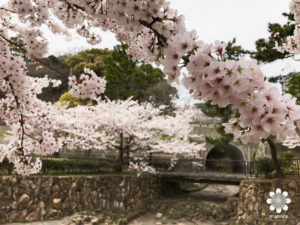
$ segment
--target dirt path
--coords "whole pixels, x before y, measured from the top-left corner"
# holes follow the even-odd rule
[[[45,221],[41,222],[32,222],[28,223],[30,222],[22,223],[17,223],[3,224],[6,225],[63,225],[65,223],[66,219],[62,219],[62,220]]]
[[[183,219],[176,220],[172,219],[161,218],[157,218],[155,214],[149,214],[146,214],[130,222],[129,225],[214,225],[214,224],[210,222],[200,221],[190,222]]]
[[[161,218],[157,218],[155,214],[153,214],[149,213],[141,216],[135,219],[128,224],[129,225],[214,225],[214,223],[210,222],[200,221],[190,222],[183,219],[176,220],[172,219]],[[62,225],[67,224],[70,222],[68,218],[67,218],[60,220],[47,221],[41,222],[21,223],[17,223],[5,224],[8,225]]]

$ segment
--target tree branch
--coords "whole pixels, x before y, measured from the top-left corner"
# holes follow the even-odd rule
[[[22,45],[11,40],[0,34],[0,37],[12,45],[13,45],[19,48],[25,55],[27,54],[27,50],[23,47],[25,47],[25,43],[24,45]],[[45,63],[40,59],[33,57],[31,57],[31,58],[39,63],[44,66],[48,68],[53,71],[54,71],[63,76],[64,76],[66,75],[55,68],[49,65],[48,65]]]
[[[25,128],[24,127],[24,118],[23,114],[20,109],[20,118],[19,123],[21,127],[22,132],[21,135],[21,144],[20,148],[17,149],[20,150],[23,155],[24,155],[23,145],[24,141]],[[12,83],[9,82],[9,78],[7,76],[6,80],[8,83],[11,89],[11,91],[17,106],[18,109],[20,106],[19,100],[14,91],[14,87],[13,87]]]
[[[3,10],[11,13],[15,13],[16,15],[17,12],[11,10],[3,7],[0,7],[0,10]]]
[[[70,7],[75,7],[73,8],[79,9],[83,11],[84,11],[86,10],[82,7],[76,4],[68,2],[69,1],[65,0],[66,4]]]
[[[270,147],[272,159],[274,167],[276,171],[276,176],[279,177],[283,177],[283,173],[280,167],[280,166],[277,155],[276,147],[272,139],[269,137],[267,140],[268,143]]]
[[[158,42],[162,47],[166,47],[168,46],[167,39],[164,35],[161,34],[154,28],[152,26],[155,22],[160,21],[156,18],[155,17],[151,23],[149,23],[143,20],[139,20],[140,24],[141,24],[146,27],[153,31],[156,36],[158,40]]]

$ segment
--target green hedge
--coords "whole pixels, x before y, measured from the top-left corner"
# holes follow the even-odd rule
[[[268,158],[261,158],[257,159],[254,163],[254,168],[256,173],[268,175],[269,174],[274,170],[273,162],[272,159]]]
[[[112,159],[99,159],[95,160],[79,159],[55,158],[41,158],[42,162],[42,168],[39,174],[42,175],[52,175],[59,174],[57,175],[72,174],[93,174],[103,172],[111,171],[115,171],[119,166],[117,161]],[[0,174],[14,174],[13,165],[5,159],[0,165]]]
[[[3,174],[12,174],[14,170],[13,164],[8,162],[7,158],[4,158],[3,162],[1,163],[0,164],[0,173]]]
[[[254,168],[256,173],[268,175],[274,171],[275,170],[274,167],[273,162],[271,158],[260,158],[254,162]],[[283,172],[285,172],[289,171],[293,164],[294,153],[290,151],[286,151],[279,154],[278,157],[279,164]]]

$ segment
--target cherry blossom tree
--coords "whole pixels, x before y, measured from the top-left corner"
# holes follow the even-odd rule
[[[276,47],[279,52],[286,53],[292,53],[297,56],[300,52],[300,29],[299,31],[300,25],[300,1],[298,0],[292,0],[290,3],[290,8],[291,12],[294,16],[294,17],[296,24],[295,28],[294,33],[292,36],[288,36],[283,44],[280,44],[276,43]],[[300,135],[299,124],[299,120],[295,121],[296,127],[297,125],[296,133],[288,135],[286,139],[283,141],[283,145],[284,145],[290,148],[294,148],[298,146],[300,146],[300,140],[299,133]],[[277,33],[276,32],[275,36],[279,36],[281,34]]]
[[[35,168],[32,172],[37,170],[40,166],[40,162],[27,156],[33,153],[41,153],[40,145],[49,144],[46,140],[56,141],[50,146],[59,146],[59,139],[55,137],[53,127],[49,117],[53,111],[45,110],[51,106],[36,99],[36,84],[26,76],[26,67],[24,61],[10,51],[9,45],[17,47],[32,60],[43,63],[38,59],[47,53],[47,40],[44,35],[41,27],[46,26],[54,33],[64,35],[69,38],[69,29],[74,29],[90,43],[95,44],[100,42],[99,29],[115,33],[116,39],[129,44],[128,53],[139,59],[162,66],[170,82],[178,82],[183,66],[188,70],[181,82],[190,92],[195,99],[209,100],[213,103],[223,107],[230,104],[234,108],[239,110],[239,116],[231,120],[226,126],[227,132],[233,133],[236,138],[240,138],[243,143],[254,142],[265,138],[272,145],[272,137],[276,137],[277,141],[282,142],[288,137],[297,135],[295,121],[300,120],[299,106],[295,104],[295,99],[290,95],[282,95],[274,85],[266,81],[255,60],[224,60],[223,54],[226,44],[218,41],[213,44],[207,44],[198,39],[197,33],[186,29],[183,16],[173,9],[167,1],[154,0],[135,1],[131,0],[16,0],[10,0],[0,8],[0,68],[1,90],[7,93],[6,99],[2,101],[1,117],[13,128],[16,138],[1,154],[2,158],[6,156],[18,167]],[[289,39],[285,47],[288,51],[298,52],[297,44],[299,39],[299,29],[296,28],[294,37]],[[88,83],[89,88],[76,89],[76,81],[73,92],[83,96],[94,95],[92,82]],[[299,0],[292,0],[291,8],[296,17],[296,22],[299,23]],[[279,176],[281,175],[276,154],[276,149],[271,148],[272,156]],[[58,150],[54,147],[47,150],[51,152]],[[85,83],[85,76],[78,84]],[[18,38],[19,42],[14,42],[13,36]],[[89,77],[93,77],[92,72],[87,72]],[[38,125],[43,124],[39,129],[34,129]],[[43,134],[49,138],[44,138]]]
[[[58,115],[56,124],[61,134],[62,143],[70,149],[76,149],[80,148],[83,150],[97,149],[107,154],[114,154],[117,149],[121,170],[126,169],[135,170],[139,172],[152,172],[155,170],[148,165],[148,160],[149,154],[158,153],[170,154],[171,158],[171,164],[173,165],[179,156],[187,158],[200,158],[201,151],[205,150],[204,143],[191,143],[188,138],[192,130],[190,123],[199,111],[192,109],[175,111],[175,116],[163,115],[162,108],[156,108],[149,103],[139,103],[130,99],[126,101],[118,100],[120,101],[101,100],[97,99],[97,104],[93,106],[79,106],[72,108],[62,109]]]

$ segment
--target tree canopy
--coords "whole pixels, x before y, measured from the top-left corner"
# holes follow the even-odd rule
[[[251,57],[252,57],[264,63],[269,63],[279,59],[283,59],[293,57],[293,54],[287,51],[283,52],[279,52],[276,48],[276,41],[280,45],[285,42],[288,36],[293,36],[296,24],[295,22],[294,15],[290,13],[283,13],[283,16],[287,18],[287,22],[285,24],[281,25],[277,23],[269,23],[268,30],[270,34],[268,39],[258,39],[256,42],[256,51],[251,53]],[[270,77],[269,80],[270,82],[279,83],[282,85],[282,92],[293,94],[292,95],[297,98],[297,103],[300,104],[300,73],[296,72],[293,72],[286,75],[281,75]]]
[[[35,64],[31,62],[27,62],[28,71],[28,75],[32,77],[38,77],[40,78],[45,76],[45,74],[50,78],[54,79],[61,80],[61,85],[57,87],[49,86],[45,88],[44,88],[42,93],[38,95],[39,98],[45,101],[52,102],[56,102],[62,94],[68,90],[68,76],[70,73],[70,69],[65,65],[63,61],[66,56],[62,56],[58,57],[51,55],[49,56],[41,59],[39,60],[43,63],[41,67],[41,64]]]
[[[277,41],[279,45],[280,44],[284,43],[287,37],[293,35],[295,27],[295,23],[293,14],[291,14],[283,13],[283,16],[287,18],[287,22],[283,25],[282,25],[278,23],[269,23],[268,26],[269,37],[266,39],[262,38],[258,39],[255,43],[256,47],[256,51],[252,52],[251,56],[261,62],[272,62],[278,59],[282,59],[293,56],[292,55],[292,54],[286,51],[282,53],[278,51],[275,47]]]
[[[111,2],[105,1],[99,1],[95,4],[86,4],[86,1],[59,1],[55,0],[41,1],[26,0],[26,4],[21,4],[17,1],[9,1],[0,12],[0,26],[3,31],[0,35],[1,84],[0,89],[6,93],[6,98],[1,102],[3,106],[1,116],[12,129],[12,135],[7,146],[2,146],[1,162],[5,156],[14,164],[18,173],[25,174],[36,173],[41,167],[41,160],[34,156],[51,154],[61,149],[62,143],[55,123],[56,115],[62,112],[55,105],[39,100],[36,96],[41,93],[43,88],[52,85],[57,86],[59,82],[45,77],[41,79],[33,79],[27,76],[27,67],[23,58],[14,55],[9,47],[9,43],[26,53],[28,59],[38,62],[48,53],[48,43],[42,27],[46,26],[54,33],[58,34],[71,35],[68,29],[73,28],[91,44],[98,44],[101,40],[99,29],[114,32],[117,41],[127,43],[129,47],[126,52],[141,61],[136,65],[141,67],[143,61],[161,65],[170,82],[179,82],[187,88],[195,100],[206,100],[223,107],[230,105],[240,111],[236,116],[225,124],[225,131],[233,134],[235,139],[239,139],[244,143],[254,143],[265,138],[270,142],[272,157],[279,176],[280,172],[274,145],[271,141],[275,136],[278,141],[283,142],[292,136],[299,146],[300,142],[295,123],[300,120],[300,106],[295,103],[296,99],[289,95],[282,95],[276,86],[266,81],[264,75],[256,61],[244,59],[236,60],[226,60],[224,55],[226,44],[217,40],[212,44],[207,44],[200,40],[195,30],[188,30],[181,15],[169,5],[168,1],[155,1],[151,0],[137,1],[128,0]],[[78,79],[73,75],[70,80],[70,93],[81,97],[97,99],[99,94],[104,93],[105,80],[96,75],[94,71],[85,68],[84,73],[80,74]],[[292,53],[300,53],[300,29],[295,29],[294,37],[287,38],[288,42],[277,48],[281,51],[287,50]],[[295,16],[295,21],[300,25],[300,13],[298,0],[293,0],[289,7]],[[80,119],[88,118],[82,121],[93,123],[83,110]],[[134,86],[132,80],[124,79],[128,88]],[[17,43],[11,37],[16,36],[23,42]],[[81,106],[76,108],[75,116],[80,113]],[[10,21],[12,17],[17,17],[18,23]],[[119,71],[114,66],[110,71]],[[187,69],[187,73],[183,73],[182,68]],[[89,128],[83,123],[83,128]],[[97,133],[92,136],[98,138]],[[113,66],[120,65],[121,61]],[[105,76],[105,71],[100,76]],[[119,80],[124,81],[122,76]],[[185,75],[180,79],[181,74]],[[96,115],[101,116],[101,112]]]
[[[231,106],[232,105],[229,105],[225,107],[221,107],[215,104],[214,104],[210,101],[203,103],[197,105],[205,115],[211,117],[215,118],[216,117],[220,119],[220,121],[215,125],[215,129],[219,136],[217,137],[207,136],[205,137],[206,141],[207,142],[213,145],[220,145],[229,144],[232,140],[233,142],[233,135],[225,132],[225,128],[223,124],[223,123],[227,123],[230,119],[236,116],[237,112],[237,110],[233,110]],[[251,53],[247,50],[243,50],[242,46],[236,44],[236,40],[235,38],[231,41],[229,41],[226,47],[224,54],[224,59],[231,59],[238,60],[243,56]]]
[[[85,67],[91,69],[100,76],[105,78],[107,82],[106,90],[104,94],[107,97],[112,100],[120,99],[121,100],[125,100],[132,96],[134,100],[141,102],[147,101],[151,102],[158,106],[162,104],[167,105],[171,105],[172,100],[177,97],[177,90],[168,84],[163,73],[159,68],[155,68],[151,65],[135,59],[126,53],[127,45],[124,44],[115,46],[114,50],[111,51],[107,49],[94,49],[82,51],[75,55],[69,56],[65,59],[65,63],[71,68],[74,74],[78,76],[82,72]]]

